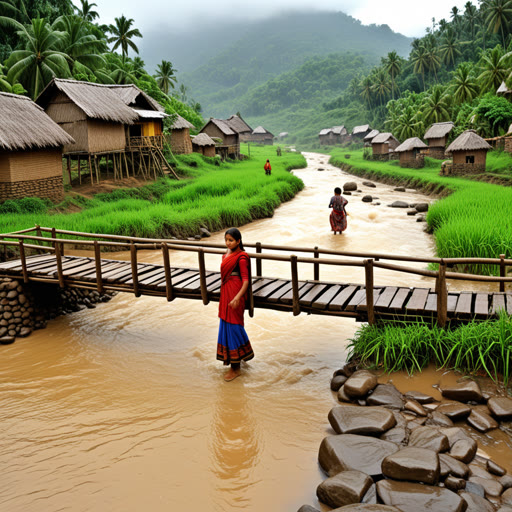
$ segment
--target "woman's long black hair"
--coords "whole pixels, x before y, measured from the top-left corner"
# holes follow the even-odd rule
[[[241,232],[236,228],[230,228],[225,232],[225,236],[229,235],[236,241],[240,241],[239,248],[243,251],[245,250],[243,246]]]

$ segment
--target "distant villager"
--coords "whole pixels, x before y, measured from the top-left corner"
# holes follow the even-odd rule
[[[375,160],[379,160],[386,161],[390,159],[390,153],[394,153],[394,150],[401,144],[389,131],[384,133],[380,133],[373,138],[371,143],[372,147],[372,158]]]
[[[445,150],[449,133],[454,129],[454,122],[443,122],[432,124],[423,137],[427,141],[428,147],[428,156],[432,158],[442,159],[445,158]]]
[[[205,156],[210,157],[215,157],[216,154],[215,149],[215,141],[205,133],[200,133],[192,138],[191,142],[193,150],[193,152],[199,153]]]
[[[253,142],[262,143],[266,145],[273,145],[274,135],[270,132],[261,126],[258,126],[252,133],[251,139]]]
[[[486,163],[486,156],[491,147],[484,139],[477,134],[475,130],[467,130],[454,140],[447,149],[446,153],[452,155],[452,159],[451,174],[457,175],[485,173]]]
[[[330,215],[330,221],[331,229],[334,233],[335,236],[338,231],[341,236],[343,231],[347,228],[347,224],[345,207],[348,202],[341,194],[341,190],[338,186],[334,190],[334,196],[331,197],[329,207],[333,209]]]
[[[420,168],[424,167],[424,155],[421,151],[429,147],[417,137],[413,137],[406,140],[395,149],[395,153],[399,153],[400,165],[401,167],[416,168]]]
[[[267,159],[265,164],[264,166],[265,174],[267,175],[271,175],[271,169],[272,171],[271,165],[269,161],[269,159]]]

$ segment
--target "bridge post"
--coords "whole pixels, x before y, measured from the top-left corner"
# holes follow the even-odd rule
[[[94,243],[95,263],[96,267],[96,271],[97,289],[98,293],[103,293],[102,272],[101,264],[100,247],[98,243],[95,239]]]
[[[134,295],[139,298],[141,294],[139,288],[137,268],[137,248],[132,240],[130,244],[131,260],[131,266]]]
[[[500,254],[500,277],[504,278],[506,275],[506,271],[504,259],[505,259],[505,254]],[[504,293],[505,289],[505,283],[504,281],[500,281],[499,286],[499,291]]]
[[[59,285],[62,288],[66,287],[65,286],[63,273],[62,264],[61,244],[57,243],[54,244],[55,248],[55,253],[57,266],[57,270]]]
[[[22,266],[22,270],[24,283],[28,283],[29,281],[28,273],[27,268],[25,252],[23,240],[19,241],[20,254],[20,258]]]
[[[292,291],[293,295],[293,315],[296,316],[300,314],[299,290],[298,281],[298,273],[297,256],[291,254],[290,258],[291,262]]]
[[[371,326],[375,323],[374,304],[374,282],[373,263],[373,259],[364,259],[365,273],[365,281],[366,299],[368,322]]]
[[[207,287],[206,282],[206,275],[205,262],[204,249],[199,247],[198,254],[200,279],[201,298],[202,297],[203,305],[207,305],[209,302]]]
[[[320,266],[318,263],[314,263],[314,279],[315,281],[319,281],[320,279],[320,275],[319,277],[320,271]],[[314,258],[319,258],[319,253],[318,248],[319,247],[315,246],[314,251]]]
[[[256,277],[262,277],[262,260],[258,258],[256,261]],[[257,242],[256,245],[256,251],[257,255],[262,253],[262,249],[261,245],[263,245],[259,242]]]
[[[446,282],[446,265],[442,259],[439,265],[438,275],[436,284],[437,302],[437,322],[439,327],[445,327],[447,322],[447,300],[448,298]]]
[[[168,302],[172,301],[174,298],[171,274],[169,251],[167,244],[165,242],[161,244],[162,249],[164,266],[166,286],[166,298]]]

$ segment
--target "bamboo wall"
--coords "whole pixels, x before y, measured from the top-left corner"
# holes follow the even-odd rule
[[[195,152],[203,155],[209,157],[215,157],[216,153],[215,146],[200,146],[193,144],[193,152]]]
[[[408,151],[404,152],[401,152],[399,158],[401,167],[412,168],[423,168],[425,164],[424,163],[424,155],[416,151]]]
[[[88,152],[89,145],[88,132],[88,127],[87,120],[81,120],[81,121],[62,123],[60,125],[68,134],[72,136],[76,143],[72,144],[68,144],[63,147],[63,153],[74,152]]]
[[[269,134],[253,134],[252,137],[252,141],[257,143],[261,143],[267,145],[273,145],[273,136]]]
[[[427,142],[428,146],[432,148],[437,147],[441,147],[444,149],[446,145],[446,136],[443,136],[445,137],[427,139]]]
[[[385,155],[389,153],[389,145],[386,141],[385,143],[376,144],[372,144],[372,151],[373,155]]]
[[[125,128],[123,124],[106,122],[97,120],[90,119],[87,121],[88,131],[88,151],[91,153],[111,151],[124,150],[126,146]]]
[[[170,142],[173,153],[180,154],[188,154],[193,152],[193,147],[188,128],[183,129],[171,129]],[[215,155],[215,148],[214,153]]]
[[[58,92],[51,101],[45,111],[56,123],[60,124],[86,120],[87,118],[86,114],[77,106],[62,92]]]

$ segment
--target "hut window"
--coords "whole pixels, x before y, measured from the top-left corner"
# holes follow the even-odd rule
[[[136,124],[129,126],[129,129],[130,137],[141,137],[142,135],[142,126],[139,124]]]
[[[475,159],[474,155],[466,155],[466,164],[473,164],[475,163]]]

